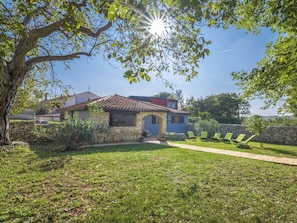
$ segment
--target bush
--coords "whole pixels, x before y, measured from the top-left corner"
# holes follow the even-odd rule
[[[30,132],[35,136],[35,140],[33,141],[40,142],[50,142],[54,141],[53,135],[55,135],[54,131],[52,130],[55,128],[50,128],[50,127],[45,125],[35,124],[33,130]]]
[[[74,117],[62,123],[56,127],[56,132],[55,141],[62,144],[63,145],[65,150],[72,150],[76,148],[81,142],[91,142],[93,138],[93,124],[92,120],[88,119],[84,120],[80,119],[76,113]]]
[[[164,135],[167,140],[169,140],[182,141],[186,139],[186,137],[185,133],[168,132],[167,133],[166,131],[165,135]]]
[[[208,119],[210,120],[200,120],[199,122],[195,123],[194,127],[195,129],[199,134],[203,131],[207,131],[209,136],[215,135],[213,134],[219,131],[219,124],[216,120],[212,119]]]
[[[262,139],[262,134],[267,127],[265,122],[261,116],[257,115],[254,115],[244,119],[243,124],[247,129],[250,132],[256,135],[257,136],[259,136],[260,140],[259,139],[260,143],[262,149],[263,146]]]

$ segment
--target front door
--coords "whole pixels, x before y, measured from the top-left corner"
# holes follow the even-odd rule
[[[160,130],[160,118],[158,116],[152,115],[150,115],[146,117],[144,123],[144,129],[149,131],[152,136],[157,136],[159,134]]]

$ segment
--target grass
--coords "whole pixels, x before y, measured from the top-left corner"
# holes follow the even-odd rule
[[[192,151],[158,145],[144,144],[94,148],[81,151],[69,152],[54,152],[54,145],[34,145],[6,150],[0,148],[0,162],[1,166],[0,177],[0,222],[295,222],[297,213],[297,199],[296,194],[297,188],[296,167],[220,155]]]
[[[195,139],[197,140],[192,140],[188,139],[184,141],[175,141],[173,142],[184,144],[194,145],[203,147],[214,148],[229,150],[245,152],[257,154],[267,155],[280,157],[297,158],[297,146],[271,144],[263,143],[263,148],[260,147],[260,143],[258,142],[249,142],[250,149],[247,149],[237,148],[235,144],[231,143],[226,143],[209,140],[202,140],[199,138]]]

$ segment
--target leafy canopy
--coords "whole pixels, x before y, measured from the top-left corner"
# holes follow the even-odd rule
[[[189,81],[198,74],[199,60],[210,54],[206,46],[211,43],[200,32],[203,25],[210,25],[212,16],[216,15],[218,5],[206,0],[198,2],[194,1],[152,0],[107,0],[103,1],[83,0],[68,0],[64,1],[48,0],[3,0],[0,4],[0,54],[3,64],[1,62],[0,85],[3,81],[4,75],[4,65],[25,75],[24,80],[32,78],[29,82],[34,82],[36,72],[43,73],[54,68],[54,61],[66,61],[85,56],[100,54],[107,58],[113,58],[122,63],[126,70],[124,76],[131,82],[136,82],[143,79],[149,81],[152,75],[163,79],[162,72],[170,72],[175,75],[182,75]],[[149,32],[151,22],[156,19],[162,19],[166,26],[166,35],[154,35]],[[39,98],[32,93],[36,89],[29,88],[30,99]],[[43,87],[37,88],[38,91],[45,91],[47,82]],[[164,83],[171,84],[166,79]],[[17,98],[21,99],[20,93]]]
[[[229,20],[234,25],[240,28],[259,33],[262,28],[268,27],[274,32],[278,32],[279,36],[274,43],[269,42],[264,58],[258,63],[256,68],[250,71],[233,72],[233,77],[244,92],[243,96],[250,99],[259,98],[265,100],[265,109],[271,106],[275,106],[279,103],[283,104],[279,112],[290,112],[297,114],[297,45],[297,5],[295,0],[277,0],[273,1],[265,0],[261,1],[255,0],[245,0],[243,1],[238,1],[236,5],[233,9],[234,13],[234,20]]]

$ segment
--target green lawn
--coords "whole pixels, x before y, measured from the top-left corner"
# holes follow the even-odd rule
[[[245,152],[258,154],[274,156],[282,157],[297,158],[297,146],[284,145],[280,145],[263,143],[263,148],[260,147],[260,143],[258,142],[249,142],[248,145],[252,148],[248,149],[245,149],[237,148],[235,144],[231,143],[217,142],[210,140],[204,141],[206,140],[200,140],[202,139],[198,138],[195,140],[186,139],[185,141],[173,141],[176,143],[186,144],[199,146],[204,147],[215,148],[229,150]]]
[[[54,146],[50,145],[45,146],[37,145],[6,150],[0,148],[0,222],[173,222],[296,222],[297,210],[297,167],[289,166],[233,157],[148,144],[139,145],[93,148],[84,151],[68,152],[53,152]]]

